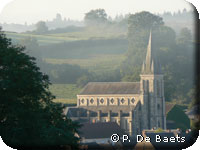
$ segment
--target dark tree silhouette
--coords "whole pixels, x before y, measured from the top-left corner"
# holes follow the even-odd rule
[[[77,147],[78,138],[74,136],[77,131],[79,125],[73,122],[65,116],[63,114],[63,108],[59,105],[52,102],[54,96],[50,93],[48,88],[50,83],[48,77],[39,71],[41,70],[36,66],[35,59],[31,57],[24,53],[24,47],[12,45],[11,41],[8,39],[6,37],[0,29],[0,113],[1,111],[0,120],[0,134],[6,144],[14,148],[29,147],[43,147],[50,146],[54,147],[59,147],[63,145],[69,145],[73,148]]]

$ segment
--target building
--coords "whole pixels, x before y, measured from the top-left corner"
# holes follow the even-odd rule
[[[109,140],[111,139],[111,135],[114,133],[119,135],[121,137],[126,134],[120,127],[116,122],[98,122],[96,123],[83,123],[83,126],[80,128],[79,133],[80,131],[79,136],[81,139],[81,144],[88,143],[94,143],[94,142],[98,144],[108,144],[113,141]]]
[[[152,38],[151,32],[150,35],[147,50],[146,58],[143,63],[139,82],[92,82],[88,83],[77,97],[77,107],[73,107],[67,108],[66,112],[67,116],[74,120],[78,120],[81,122],[116,122],[127,134],[132,135],[136,135],[141,133],[143,129],[161,128],[166,129],[165,103],[164,92],[164,86],[163,75],[161,72],[161,66],[159,62],[153,49]]]
[[[191,144],[195,142],[196,141],[194,136],[196,135],[193,132],[189,131],[185,132],[181,132],[181,131],[177,129],[178,130],[165,130],[161,131],[151,130],[143,130],[142,135],[143,139],[138,142],[134,148],[136,150],[159,150],[163,149],[166,150],[183,149],[187,148]],[[150,140],[148,141],[143,140],[148,137]],[[156,141],[156,136],[158,136],[157,140]]]
[[[188,129],[190,129],[190,120],[189,118],[184,111],[184,107],[176,104],[171,104],[167,103],[166,106],[166,128],[169,129],[176,129],[178,128],[184,131]]]

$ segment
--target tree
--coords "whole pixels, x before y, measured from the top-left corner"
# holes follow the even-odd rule
[[[97,25],[102,24],[107,22],[107,15],[104,9],[95,9],[97,10],[92,10],[85,14],[84,20],[86,24],[86,25],[90,26],[91,25]]]
[[[77,131],[79,124],[73,122],[65,116],[63,114],[63,108],[59,105],[52,102],[54,96],[50,93],[49,88],[50,83],[47,75],[44,75],[36,65],[35,58],[31,57],[24,53],[25,48],[24,47],[12,45],[11,40],[7,39],[0,29],[0,113],[1,111],[0,120],[0,134],[6,144],[14,148],[29,147],[35,146],[37,150],[39,146],[40,147],[49,146],[55,147],[53,146],[59,147],[63,145],[69,145],[73,148],[77,147],[78,138],[74,136]]]
[[[184,44],[186,46],[191,43],[192,37],[191,31],[187,28],[182,28],[180,32],[180,34],[177,42],[180,44]]]
[[[128,23],[128,38],[129,44],[128,46],[127,57],[121,65],[121,72],[123,77],[122,81],[134,81],[134,79],[139,79],[139,74],[141,69],[142,63],[142,59],[143,61],[146,53],[146,49],[150,31],[152,30],[152,33],[155,33],[164,36],[160,33],[162,32],[165,36],[166,34],[166,29],[163,27],[164,23],[161,17],[155,15],[145,11],[138,13],[130,15],[129,14]],[[161,38],[159,37],[160,38],[155,38],[157,39]]]
[[[38,34],[44,34],[48,32],[48,28],[45,22],[44,21],[40,21],[36,24],[36,28],[35,32]]]
[[[25,52],[30,56],[35,57],[38,61],[38,59],[42,59],[41,56],[40,50],[39,49],[39,45],[37,39],[33,37],[27,37],[25,38],[19,41],[21,42],[18,42],[22,45],[24,45],[26,47]]]

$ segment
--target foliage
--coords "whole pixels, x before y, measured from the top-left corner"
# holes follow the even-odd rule
[[[160,133],[164,131],[162,128],[159,128],[155,130],[155,133]]]
[[[48,32],[48,28],[45,22],[43,21],[39,21],[36,25],[36,30],[34,32],[37,34],[44,34]]]
[[[188,97],[192,100],[191,101],[189,104],[188,108],[190,109],[196,105],[197,105],[196,96],[197,94],[195,89],[191,89],[188,93],[188,95],[187,93]]]
[[[188,43],[189,45],[192,39],[192,36],[191,31],[187,28],[182,28],[180,32],[179,37],[177,43],[187,45]]]
[[[76,148],[78,140],[74,135],[77,130],[79,126],[77,123],[73,122],[67,118],[62,114],[63,110],[61,106],[51,102],[54,97],[49,91],[49,80],[47,76],[40,72],[40,69],[36,66],[35,62],[35,58],[31,57],[24,53],[24,47],[12,45],[11,41],[0,31],[0,100],[0,109],[1,113],[0,120],[1,120],[0,127],[0,134],[5,142],[10,146],[17,148],[34,146],[37,147],[52,146],[52,147],[56,146],[57,148],[63,145],[69,145],[73,148]]]
[[[107,15],[104,9],[95,9],[97,10],[92,10],[85,14],[84,20],[88,26],[94,25],[98,25],[104,23],[108,22],[107,21]]]
[[[132,32],[133,31],[134,33],[138,32],[136,31],[137,29],[139,33],[140,32],[145,29],[145,30],[149,31],[155,29],[160,26],[164,24],[164,23],[161,17],[155,15],[149,12],[144,11],[142,12],[137,13],[133,15],[130,15],[129,18],[128,22],[129,26],[129,29],[130,27]],[[131,32],[129,32],[129,35],[132,36]],[[130,31],[130,28],[129,30]]]
[[[50,79],[52,83],[63,84],[72,84],[76,83],[77,79],[84,75],[90,76],[88,75],[90,75],[88,71],[85,69],[80,68],[80,66],[76,65],[66,64],[62,64],[58,65],[58,64],[55,65],[43,63],[43,65],[41,67],[42,71],[49,75]]]

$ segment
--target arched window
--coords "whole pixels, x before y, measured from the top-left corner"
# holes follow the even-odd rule
[[[145,91],[145,87],[146,89],[145,84],[145,80],[142,81],[143,87],[144,92]]]
[[[157,108],[159,112],[160,109],[160,104],[157,104]]]
[[[125,130],[128,130],[128,122],[125,118],[124,123]]]
[[[83,99],[81,99],[81,103],[84,103],[85,100]]]
[[[149,80],[146,80],[146,89],[148,93],[149,91]]]
[[[158,121],[158,128],[162,127],[160,125],[160,121]]]
[[[156,81],[157,85],[156,83],[157,89],[157,96],[160,96],[160,90],[159,81],[158,80]]]
[[[139,104],[139,111],[141,111],[141,104]]]
[[[163,88],[162,90],[163,86],[162,88],[163,85],[163,82],[161,80],[160,85],[160,96],[162,96]]]

